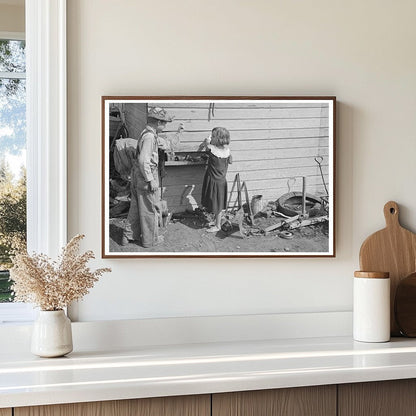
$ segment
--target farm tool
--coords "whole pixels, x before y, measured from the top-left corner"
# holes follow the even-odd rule
[[[168,224],[169,220],[169,212],[168,210],[167,201],[163,199],[163,179],[161,175],[160,178],[160,200],[158,204],[160,219],[160,224],[162,228],[166,228]]]
[[[228,200],[225,215],[225,221],[222,225],[221,228],[224,232],[228,232],[232,231],[234,224],[238,224],[239,228],[244,216],[244,212],[242,207],[241,188],[241,182],[239,172],[235,176],[233,183]],[[230,205],[233,197],[234,192],[236,192],[236,195],[233,206]]]
[[[284,231],[287,231],[306,226],[317,224],[328,220],[328,216],[326,215],[321,216],[317,217],[309,218],[302,217],[302,215],[297,215],[290,218],[279,222],[263,229],[264,234],[266,235],[273,231],[280,229]]]
[[[318,165],[320,172],[322,180],[322,183],[324,187],[326,194],[326,195],[320,197],[322,201],[323,207],[326,213],[327,211],[328,213],[329,195],[328,188],[327,188],[324,177],[321,164],[322,164],[323,158],[322,156],[316,156],[314,160]]]
[[[322,165],[323,159],[323,157],[321,156],[316,156],[314,160],[318,165],[320,172],[322,180],[323,185],[325,189],[326,194],[329,195],[327,187],[325,182],[323,173],[321,163]]]
[[[235,176],[231,191],[228,200],[225,215],[225,221],[220,228],[225,232],[230,232],[233,228],[234,225],[238,225],[240,235],[244,238],[252,234],[253,234],[254,218],[251,208],[248,190],[246,182],[241,183],[240,176],[238,172]],[[233,206],[230,208],[234,192],[237,192]],[[245,212],[242,201],[243,197],[243,190],[245,199],[246,212]],[[249,227],[247,228],[244,223],[247,219],[249,223]]]

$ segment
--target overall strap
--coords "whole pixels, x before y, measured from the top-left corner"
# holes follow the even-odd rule
[[[157,138],[157,134],[152,130],[148,128],[148,126],[146,126],[146,128],[142,131],[138,140],[136,151],[136,157],[137,159],[140,153],[140,146],[141,140],[144,135],[148,133],[150,133],[155,137],[153,138]]]

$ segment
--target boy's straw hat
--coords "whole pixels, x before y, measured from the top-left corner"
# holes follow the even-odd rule
[[[168,114],[166,110],[160,107],[150,107],[148,111],[148,117],[151,118],[167,122],[172,122],[173,118]]]

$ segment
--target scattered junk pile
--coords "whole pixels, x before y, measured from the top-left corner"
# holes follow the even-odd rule
[[[115,123],[110,123],[110,146],[109,150],[110,178],[109,184],[110,192],[110,196],[109,200],[110,206],[110,218],[125,217],[128,212],[130,204],[130,177],[136,150],[138,140],[129,137],[129,133],[123,112],[116,106],[110,107],[110,116],[117,120]]]
[[[242,238],[259,235],[268,235],[272,232],[285,239],[290,239],[294,238],[293,229],[310,226],[329,221],[329,196],[321,165],[323,158],[319,156],[314,159],[319,167],[323,185],[325,189],[326,195],[317,196],[306,192],[306,177],[302,177],[302,192],[291,192],[291,186],[296,182],[296,178],[289,178],[288,183],[288,192],[281,196],[277,200],[264,204],[262,195],[255,195],[250,199],[246,183],[241,181],[239,172],[236,175],[229,196],[225,217],[225,221],[222,225],[222,231],[226,233],[232,233],[237,227]]]

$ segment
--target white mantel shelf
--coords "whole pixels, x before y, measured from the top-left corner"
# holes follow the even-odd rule
[[[265,389],[411,378],[416,378],[416,339],[395,338],[389,343],[369,344],[355,342],[349,337],[328,337],[324,338],[290,339],[220,342],[154,346],[144,345],[134,348],[108,350],[76,351],[63,358],[53,359],[43,359],[32,356],[29,352],[12,352],[0,353],[0,407],[15,407],[33,405],[183,395]]]

